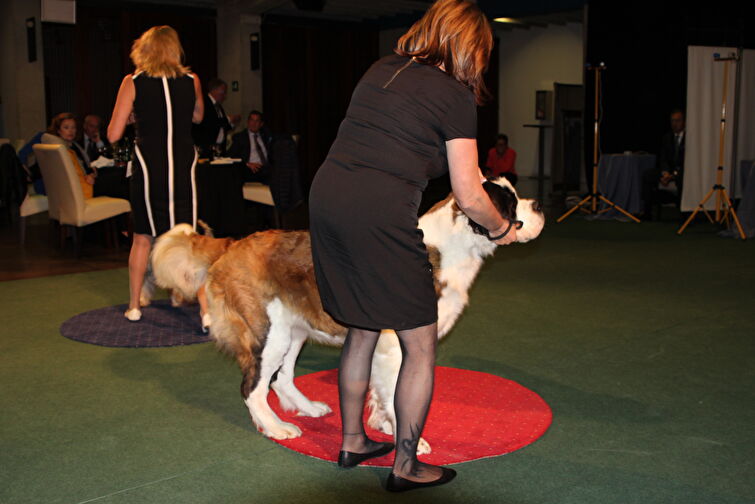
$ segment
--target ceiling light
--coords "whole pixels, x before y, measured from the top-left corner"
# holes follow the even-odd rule
[[[525,24],[521,21],[513,18],[504,17],[494,18],[494,22],[506,23],[513,24]]]

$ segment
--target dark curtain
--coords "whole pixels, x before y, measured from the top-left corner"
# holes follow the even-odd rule
[[[478,144],[479,166],[483,167],[487,157],[487,153],[490,148],[494,146],[497,139],[497,134],[502,133],[498,131],[498,121],[499,103],[498,99],[499,79],[499,38],[494,38],[494,46],[490,56],[489,65],[485,74],[485,84],[490,95],[488,100],[480,107],[478,107],[478,132],[477,136]]]
[[[378,59],[378,28],[372,25],[344,23],[320,23],[267,17],[263,19],[261,31],[263,86],[263,102],[266,124],[276,133],[300,134],[299,155],[303,177],[307,188],[327,154],[347,109],[354,87],[371,64]]]
[[[48,119],[60,112],[72,112],[82,119],[84,115],[92,113],[101,116],[105,127],[108,123],[120,83],[124,75],[134,70],[129,55],[133,40],[151,26],[168,24],[177,30],[185,53],[185,62],[202,80],[203,84],[217,75],[215,11],[206,9],[178,8],[121,2],[96,2],[78,1],[77,6],[77,21],[75,25],[43,23],[43,41],[47,113]]]
[[[687,79],[687,45],[699,45],[755,48],[755,31],[746,21],[752,18],[746,15],[746,3],[725,1],[708,4],[672,2],[606,2],[592,1],[588,7],[586,62],[596,64],[604,61],[608,68],[603,75],[603,107],[600,146],[603,153],[643,150],[657,154],[663,134],[670,129],[669,116],[672,109],[685,107]],[[585,75],[585,154],[588,184],[592,182],[594,91],[594,74],[588,71]]]

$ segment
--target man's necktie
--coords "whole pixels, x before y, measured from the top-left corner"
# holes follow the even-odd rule
[[[674,162],[677,166],[679,159],[681,140],[681,135],[677,134],[675,135]]]
[[[255,147],[259,155],[261,165],[265,165],[266,163],[266,157],[264,152],[260,144],[257,133],[253,133],[253,137],[255,145]]]
[[[87,140],[88,144],[86,150],[87,154],[89,158],[90,162],[96,160],[99,156],[99,154],[97,146],[94,142],[88,139]]]

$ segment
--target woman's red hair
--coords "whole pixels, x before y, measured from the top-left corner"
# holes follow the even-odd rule
[[[475,4],[465,0],[438,0],[398,41],[395,52],[400,55],[410,57],[421,63],[436,66],[443,65],[445,72],[470,88],[475,94],[478,104],[487,96],[483,78],[483,74],[487,66],[493,45],[492,31],[486,17]]]

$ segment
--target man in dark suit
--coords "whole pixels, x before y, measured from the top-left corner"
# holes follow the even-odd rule
[[[100,130],[101,120],[99,116],[91,114],[84,117],[83,124],[83,133],[80,143],[83,147],[86,154],[90,162],[94,161],[100,157],[100,153],[103,149],[107,149],[111,146],[106,137],[102,136]]]
[[[227,94],[227,85],[223,80],[216,78],[209,81],[207,93],[204,97],[204,117],[200,124],[194,125],[192,131],[194,142],[199,148],[201,157],[209,157],[215,147],[218,155],[225,155],[226,137],[233,129],[241,117],[237,115],[228,116],[222,106]]]
[[[667,193],[666,197],[671,198],[679,205],[683,188],[684,168],[685,136],[685,120],[683,111],[676,109],[671,112],[670,120],[671,130],[665,134],[662,140],[656,169],[645,172],[643,179],[643,197],[645,209],[645,219],[651,219],[652,205],[664,196],[663,192]]]
[[[261,112],[253,109],[248,116],[246,129],[233,135],[232,144],[228,153],[229,157],[241,159],[240,165],[244,175],[244,182],[260,182],[269,185],[271,170],[270,154],[271,136],[264,129],[264,120]]]

